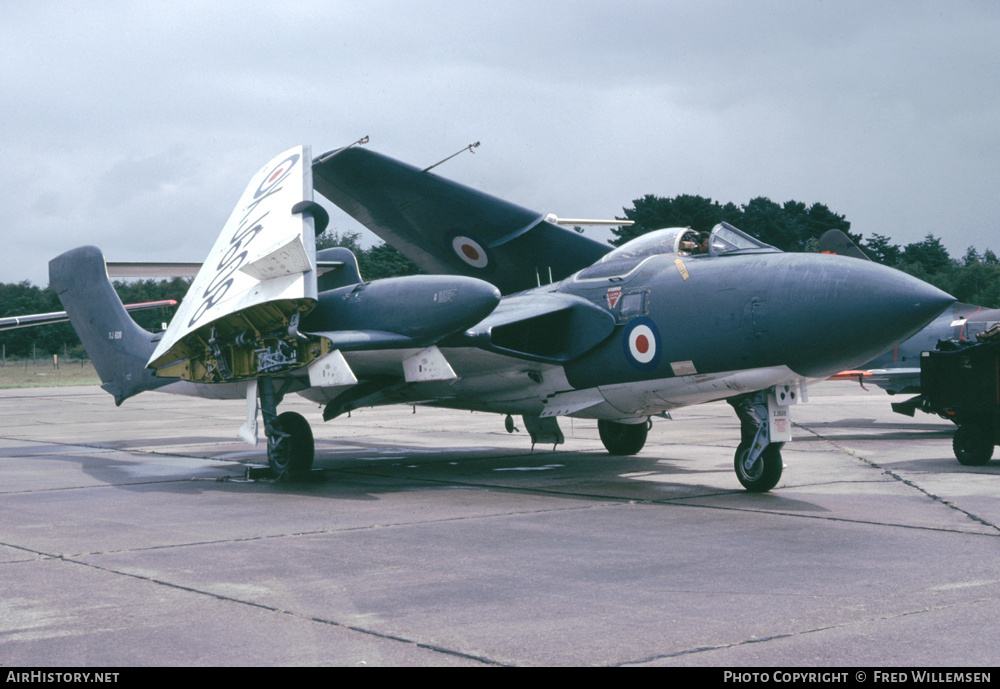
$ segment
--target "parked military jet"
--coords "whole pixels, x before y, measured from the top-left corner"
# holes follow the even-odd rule
[[[324,421],[362,406],[398,403],[434,405],[522,416],[533,442],[562,443],[559,415],[596,419],[602,440],[611,454],[634,454],[643,447],[651,418],[682,406],[726,399],[735,407],[743,433],[733,462],[740,482],[750,491],[770,491],[782,476],[781,446],[791,438],[788,406],[806,401],[807,383],[874,358],[917,331],[954,301],[948,294],[898,271],[848,258],[783,253],[724,223],[715,227],[707,243],[690,241],[688,228],[670,228],[646,234],[615,250],[557,225],[551,216],[531,211],[354,145],[311,159],[307,147],[278,155],[254,176],[165,334],[144,333],[123,311],[106,277],[102,253],[93,246],[72,250],[50,261],[50,279],[116,403],[145,390],[159,389],[218,398],[246,398],[248,415],[239,437],[256,443],[258,408],[268,442],[268,462],[275,473],[310,468],[315,450],[309,423],[296,412],[276,413],[283,396],[294,392],[324,405]],[[325,227],[328,215],[313,199],[313,188],[406,254],[429,274],[363,282],[352,253],[344,249],[314,251],[314,235]],[[339,263],[340,268],[317,279],[316,261]]]
[[[920,392],[920,361],[922,352],[936,349],[940,341],[953,340],[959,341],[974,340],[978,334],[987,330],[994,324],[1000,321],[1000,309],[991,309],[956,301],[924,328],[887,352],[852,371],[843,371],[834,376],[843,379],[857,379],[863,383],[871,383],[885,390],[890,394]],[[819,247],[823,253],[843,255],[870,261],[869,257],[840,230],[829,230],[820,238]]]

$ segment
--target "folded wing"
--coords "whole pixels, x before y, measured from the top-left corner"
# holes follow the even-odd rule
[[[427,273],[462,275],[486,280],[508,294],[562,279],[590,265],[610,251],[611,247],[546,221],[543,215],[368,150],[352,147],[322,155],[313,163],[313,182],[316,190],[409,258]]]
[[[293,333],[299,316],[311,310],[317,301],[311,169],[308,147],[287,150],[270,161],[253,177],[190,288],[177,313],[147,364],[162,377],[178,377],[201,382],[226,382],[254,378],[264,372],[301,367],[326,352],[323,346],[316,347]]]

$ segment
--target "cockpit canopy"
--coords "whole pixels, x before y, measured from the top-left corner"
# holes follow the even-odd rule
[[[779,250],[748,235],[728,223],[723,222],[716,225],[710,233],[700,233],[689,228],[671,228],[656,230],[635,238],[601,258],[598,262],[578,274],[578,279],[594,279],[623,275],[651,256],[662,255],[699,258],[703,257],[728,255],[736,253],[771,253]]]

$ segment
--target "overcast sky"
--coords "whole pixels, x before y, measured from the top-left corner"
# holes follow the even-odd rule
[[[901,246],[935,234],[956,259],[971,245],[1000,252],[1000,3],[993,1],[628,1],[532,2],[401,0],[378,2],[54,2],[1,0],[0,34],[3,168],[0,172],[0,227],[7,239],[0,281],[48,285],[47,260],[75,246],[97,244],[109,260],[203,260],[250,178],[272,156],[294,145],[311,144],[314,155],[371,135],[370,148],[416,165],[426,166],[477,140],[483,145],[435,170],[440,174],[523,206],[567,217],[614,217],[643,195],[695,194],[740,205],[757,196],[823,204],[850,220],[854,233],[886,235]],[[360,228],[337,210],[330,223],[341,232]]]

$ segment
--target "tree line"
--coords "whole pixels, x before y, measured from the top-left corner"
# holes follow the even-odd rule
[[[0,332],[0,348],[7,359],[36,356],[48,358],[51,354],[66,355],[72,358],[86,358],[86,354],[74,330],[68,322],[43,326],[22,328]],[[0,284],[0,317],[64,311],[63,306],[53,290],[32,285],[28,280],[13,284]],[[115,281],[115,288],[123,302],[127,304],[173,299],[179,303],[188,290],[190,280],[175,278],[170,280]],[[130,314],[136,322],[145,329],[155,332],[161,331],[164,322],[169,322],[177,307],[160,307],[153,309],[134,311]]]
[[[889,237],[874,233],[868,239],[850,231],[850,222],[824,205],[790,201],[779,204],[761,196],[741,205],[720,202],[694,195],[681,195],[668,198],[646,195],[624,209],[625,219],[635,221],[635,225],[614,228],[611,244],[618,246],[639,235],[665,227],[688,227],[706,232],[722,220],[783,251],[818,252],[818,238],[829,229],[839,229],[852,239],[871,259],[923,279],[965,302],[1000,309],[1000,260],[991,248],[981,252],[970,246],[961,258],[951,257],[939,238],[928,233],[922,241],[904,245],[893,244]],[[359,233],[328,230],[317,238],[317,250],[339,245],[355,252],[361,274],[365,280],[416,274],[420,269],[390,245],[382,243],[363,249]],[[70,324],[62,324],[0,332],[0,343],[7,358],[65,354],[74,357],[86,356]],[[54,292],[25,282],[0,285],[0,317],[62,311],[62,306]],[[191,281],[175,277],[171,280],[117,281],[114,286],[125,304],[167,299],[182,300]],[[148,330],[157,331],[173,316],[176,306],[131,313],[137,322]]]

